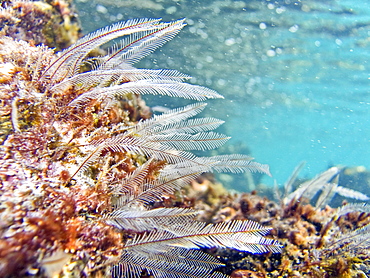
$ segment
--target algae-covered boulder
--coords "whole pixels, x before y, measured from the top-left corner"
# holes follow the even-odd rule
[[[16,1],[5,0],[0,3],[0,34],[27,41],[35,45],[44,44],[59,50],[67,47],[78,39],[81,28],[71,0],[54,1],[50,0],[34,1],[28,1],[14,0]]]

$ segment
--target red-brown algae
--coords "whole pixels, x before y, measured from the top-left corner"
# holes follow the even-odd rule
[[[232,272],[231,277],[354,277],[366,277],[364,273],[368,273],[369,269],[367,263],[369,254],[365,249],[360,253],[354,254],[344,248],[331,249],[332,244],[341,236],[366,225],[370,222],[370,217],[369,213],[351,212],[337,219],[333,218],[339,210],[327,206],[323,209],[317,209],[310,204],[308,200],[301,200],[290,204],[286,206],[258,195],[257,192],[237,194],[227,193],[218,197],[218,201],[214,201],[214,205],[205,205],[202,191],[211,192],[216,188],[210,180],[206,183],[202,181],[203,187],[188,187],[187,196],[199,196],[203,201],[191,200],[205,211],[200,215],[202,220],[213,222],[229,221],[237,219],[244,219],[253,220],[272,228],[270,235],[284,245],[281,254],[273,255],[254,255],[237,253],[231,250],[212,253],[226,260],[229,270],[236,269]],[[207,184],[209,189],[203,188]],[[330,223],[329,227],[325,226]]]
[[[58,119],[56,110],[61,103],[58,99],[45,97],[45,84],[38,83],[37,77],[39,73],[54,57],[53,52],[45,47],[34,47],[23,41],[16,41],[8,37],[1,37],[0,42],[0,67],[6,73],[0,84],[1,102],[1,132],[0,163],[1,167],[0,208],[1,217],[0,242],[0,277],[22,276],[31,273],[43,276],[42,266],[49,256],[59,251],[73,255],[73,261],[83,260],[86,256],[90,258],[90,264],[98,265],[116,255],[122,245],[121,234],[105,223],[92,221],[86,218],[88,214],[92,215],[106,211],[110,205],[110,196],[106,187],[102,186],[92,188],[79,183],[70,188],[65,186],[75,166],[79,149],[66,145],[67,137],[78,136],[79,132],[73,131],[70,136],[70,131],[55,133],[53,126],[63,125],[65,130],[69,126],[62,123],[64,119]],[[85,127],[94,125],[86,122]]]

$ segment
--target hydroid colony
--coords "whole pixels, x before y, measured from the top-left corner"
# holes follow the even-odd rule
[[[84,37],[62,52],[55,54],[46,47],[35,47],[25,42],[2,37],[0,42],[1,72],[1,147],[0,151],[1,207],[0,276],[30,275],[49,276],[56,274],[77,276],[111,272],[114,276],[139,277],[144,270],[155,277],[227,277],[214,269],[223,265],[219,261],[198,249],[214,247],[227,247],[254,253],[279,252],[281,247],[277,241],[263,237],[271,230],[252,221],[235,220],[226,223],[206,224],[195,220],[197,212],[190,208],[171,207],[167,208],[160,205],[164,198],[170,198],[178,190],[205,172],[218,171],[234,172],[257,171],[269,174],[268,166],[251,161],[250,157],[236,154],[210,157],[195,156],[189,150],[204,150],[217,148],[228,140],[227,136],[212,131],[224,122],[214,118],[194,118],[207,104],[198,103],[175,109],[149,118],[149,111],[138,95],[156,94],[200,100],[223,97],[213,90],[186,83],[188,76],[172,70],[135,69],[132,65],[175,36],[184,25],[184,20],[163,23],[158,19],[140,19],[114,24]],[[123,37],[122,41],[111,49],[105,57],[88,58],[89,52],[118,37]]]

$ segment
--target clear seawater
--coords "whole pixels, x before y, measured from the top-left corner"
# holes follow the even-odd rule
[[[76,0],[85,34],[113,22],[140,17],[160,17],[167,21],[187,17],[187,25],[177,37],[136,65],[142,68],[168,68],[175,69],[193,76],[192,83],[209,87],[224,95],[225,100],[210,100],[206,113],[226,121],[220,131],[232,137],[225,152],[250,152],[257,162],[269,164],[273,178],[264,177],[263,182],[271,186],[275,179],[278,184],[283,184],[300,161],[307,161],[300,175],[304,177],[312,177],[334,165],[370,167],[370,120],[369,116],[370,94],[370,0],[326,0],[276,1],[246,0],[242,1],[180,0],[96,0],[88,1]],[[182,106],[189,103],[182,99],[155,98],[147,99],[150,106]]]

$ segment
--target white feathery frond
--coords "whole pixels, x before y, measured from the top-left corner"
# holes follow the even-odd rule
[[[168,146],[154,142],[149,142],[146,137],[139,138],[128,136],[125,134],[121,134],[116,136],[108,138],[104,140],[93,141],[90,146],[94,146],[94,150],[87,155],[72,177],[74,177],[78,172],[91,166],[94,161],[99,157],[104,150],[110,150],[114,152],[131,152],[149,157],[158,160],[174,164],[181,162],[189,166],[202,165],[195,160],[196,156],[192,153],[174,149]]]
[[[180,227],[169,227],[164,231],[153,231],[147,234],[142,235],[138,235],[128,241],[126,247],[130,247],[139,250],[161,250],[170,246],[176,246],[186,248],[214,247],[223,248],[227,247],[254,253],[275,252],[280,252],[282,246],[277,241],[262,237],[268,233],[270,229],[262,226],[256,222],[252,221],[245,221],[235,220],[227,223],[208,224],[201,222],[191,222],[185,223]]]
[[[120,47],[116,46],[114,50],[111,55],[105,57],[98,67],[106,69],[119,67],[118,66],[122,63],[131,65],[137,62],[144,57],[151,53],[156,49],[164,44],[171,39],[185,26],[184,21],[186,19],[182,19],[172,22],[163,28],[153,31],[149,30],[144,32],[130,34],[129,36],[121,40]]]
[[[292,190],[293,184],[296,180],[299,173],[301,171],[305,164],[304,160],[303,162],[301,162],[297,165],[288,179],[284,185],[284,189],[283,198],[287,197],[291,192]]]
[[[367,224],[357,229],[353,230],[349,232],[342,233],[337,237],[333,237],[331,241],[325,246],[323,252],[328,253],[332,252],[336,250],[350,250],[355,253],[359,250],[368,249],[370,248],[370,224]]]
[[[256,162],[250,161],[254,158],[246,155],[237,154],[232,155],[222,155],[210,157],[194,157],[194,166],[180,162],[172,165],[168,165],[162,171],[170,172],[172,171],[180,173],[183,171],[186,172],[192,169],[188,167],[198,167],[198,169],[204,172],[208,172],[213,171],[219,172],[242,173],[247,171],[252,172],[257,172],[264,173],[270,175],[269,169],[268,165],[262,164]]]
[[[159,115],[155,115],[151,118],[144,121],[141,121],[131,129],[131,133],[135,134],[139,134],[141,136],[150,135],[157,130],[162,130],[162,127],[165,126],[172,125],[170,124],[181,122],[200,113],[204,109],[207,104],[205,103],[194,103],[196,104],[191,104],[184,107],[169,110]]]
[[[49,91],[56,92],[61,92],[72,86],[75,87],[75,90],[79,90],[83,89],[86,90],[97,86],[102,87],[110,85],[111,83],[115,83],[118,79],[121,82],[129,82],[136,81],[144,79],[159,80],[180,81],[191,78],[189,76],[181,73],[175,70],[166,70],[160,69],[156,70],[131,68],[129,69],[99,70],[96,70],[80,73],[62,81],[53,86]]]
[[[120,229],[131,230],[138,232],[148,231],[160,228],[164,229],[169,226],[171,227],[176,226],[181,226],[185,222],[194,220],[195,215],[200,213],[191,209],[179,208],[159,208],[146,211],[147,210],[139,210],[135,208],[126,207],[124,208],[117,209],[110,213],[103,215],[102,220],[111,225],[115,226]]]
[[[286,197],[285,199],[284,197],[284,204],[288,204],[293,200],[298,200],[303,197],[304,198],[306,198],[310,200],[316,195],[318,191],[322,189],[322,187],[331,182],[332,179],[339,174],[341,169],[337,167],[333,167],[322,173],[313,179],[304,183],[300,185],[298,189],[297,189]]]
[[[341,187],[343,186],[338,186],[337,188],[336,186],[335,192],[342,196],[347,198],[351,198],[363,201],[365,201],[369,200],[369,197],[367,195],[355,190],[347,188]]]
[[[214,170],[218,172],[222,172],[241,173],[246,171],[250,172],[255,173],[255,172],[264,173],[271,176],[269,169],[269,165],[256,162],[252,161],[253,158],[247,155],[235,154],[230,155],[222,155],[206,158],[210,161],[218,161],[213,167]]]
[[[369,213],[370,213],[370,206],[366,203],[351,203],[344,205],[338,209],[336,215],[338,218],[348,213],[356,211],[360,212]]]
[[[170,134],[150,136],[147,141],[155,142],[166,145],[179,150],[208,150],[220,147],[227,141],[231,138],[224,135],[212,132],[208,132],[206,133],[188,134],[184,133],[180,134],[174,133],[176,134]]]
[[[133,195],[137,192],[139,192],[139,190],[142,185],[145,181],[146,178],[149,171],[149,167],[153,160],[154,159],[149,159],[149,160],[144,163],[144,164],[140,166],[131,173],[126,176],[119,185],[114,186],[111,192],[111,194],[116,195]]]
[[[247,171],[252,172],[257,172],[264,173],[271,176],[269,170],[269,166],[265,164],[261,164],[250,160],[254,159],[248,155],[236,154],[230,155],[221,155],[210,157],[197,157],[193,160],[198,164],[218,172],[242,173]],[[180,169],[188,166],[186,164],[179,163],[172,167]]]
[[[213,90],[205,87],[179,82],[167,80],[149,79],[134,81],[108,87],[100,88],[95,88],[82,94],[71,102],[69,106],[78,106],[86,102],[93,100],[100,100],[108,98],[125,98],[131,94],[135,94],[144,95],[148,94],[155,95],[163,95],[173,97],[181,97],[186,99],[190,99],[202,101],[211,98],[223,98],[222,96]]]
[[[315,205],[315,208],[324,208],[332,199],[336,193],[336,192],[338,185],[338,175],[334,177],[334,178],[332,181],[324,185],[323,186],[321,189],[322,191]]]
[[[200,168],[199,166],[197,167],[188,167],[194,171],[189,171],[180,175],[176,172],[165,172],[165,174],[161,174],[156,180],[143,184],[140,194],[128,196],[128,197],[124,203],[122,201],[122,205],[127,207],[131,206],[136,207],[138,206],[143,207],[148,206],[153,203],[157,201],[161,201],[164,197],[172,194],[176,191],[182,188],[188,184],[193,180],[203,173],[203,172],[199,170],[195,170],[195,168]]]
[[[189,152],[182,151],[174,149],[168,146],[160,144],[156,142],[151,142],[146,139],[148,138],[139,138],[127,136],[124,134],[108,138],[102,143],[98,142],[94,144],[97,148],[104,149],[109,149],[114,152],[132,152],[153,158],[157,160],[166,161],[169,163],[174,163],[183,162],[192,165],[196,164],[195,160],[194,162],[195,155]]]
[[[169,123],[165,125],[158,125],[150,130],[152,134],[156,134],[187,133],[192,133],[203,132],[215,129],[224,123],[224,121],[210,117],[205,118],[197,118],[193,119],[185,120],[178,122]]]
[[[157,252],[153,254],[149,254],[141,250],[138,253],[137,250],[124,249],[119,265],[113,269],[113,273],[114,277],[122,277],[139,278],[141,273],[142,269],[146,269],[155,278],[194,278],[198,277],[221,278],[226,278],[227,276],[218,272],[213,272],[214,268],[224,265],[210,255],[197,250],[171,247],[165,252]]]
[[[226,247],[248,252],[255,253],[276,252],[280,252],[281,246],[277,241],[263,237],[272,229],[261,226],[259,223],[252,221],[242,221],[236,220],[229,222],[223,222],[216,224],[209,224],[200,229],[200,227],[196,227],[194,234],[189,236],[190,241],[202,247],[215,247],[224,248]],[[191,231],[191,227],[187,230]]]

